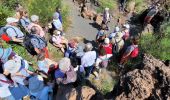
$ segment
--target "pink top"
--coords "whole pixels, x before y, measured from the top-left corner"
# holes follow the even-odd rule
[[[40,25],[34,23],[30,23],[28,27],[28,31],[31,32],[31,29],[34,25],[36,27],[38,32],[36,33],[42,37],[46,36],[45,35],[45,33]]]
[[[61,43],[61,35],[58,36],[54,35],[53,34],[52,40],[54,43],[59,44]]]

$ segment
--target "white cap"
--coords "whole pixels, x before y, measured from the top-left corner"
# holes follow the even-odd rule
[[[56,11],[53,15],[54,20],[55,19],[58,19],[59,17],[59,13],[57,12]]]
[[[117,32],[121,29],[119,27],[115,27],[115,31]]]
[[[108,11],[110,9],[106,7],[105,10],[106,11]]]
[[[14,60],[8,60],[4,65],[4,69],[10,73],[12,73],[12,74],[17,72],[17,70],[18,72],[21,66],[21,60],[20,59],[16,59]]]
[[[17,19],[12,17],[8,17],[6,20],[6,21],[8,24],[20,21]]]
[[[123,26],[128,29],[130,28],[130,25],[128,24],[124,24]]]
[[[32,15],[31,17],[31,21],[34,22],[38,20],[39,20],[39,16],[35,15]]]
[[[105,38],[104,41],[105,44],[109,44],[110,42],[109,38]]]
[[[65,72],[69,70],[71,65],[71,62],[69,58],[66,57],[62,58],[59,62],[59,69]]]

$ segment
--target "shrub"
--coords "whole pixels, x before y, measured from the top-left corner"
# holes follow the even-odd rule
[[[100,5],[100,6],[97,10],[97,12],[103,12],[103,9],[107,7],[111,9],[118,9],[116,8],[117,6],[118,5],[116,0],[106,0],[108,1],[104,0],[98,0]]]
[[[10,8],[3,5],[1,5],[0,8],[0,17],[1,15],[0,20],[0,25],[3,26],[6,24],[6,18],[13,15],[13,12]]]
[[[40,16],[40,22],[44,25],[46,25],[52,18],[52,16],[55,11],[56,7],[60,6],[62,1],[63,0],[50,0],[50,3],[49,0],[30,0],[28,4],[28,8],[30,15],[36,14],[36,15]]]

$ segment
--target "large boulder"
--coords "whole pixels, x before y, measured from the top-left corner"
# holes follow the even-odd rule
[[[78,86],[80,87],[75,88],[71,86],[61,86],[60,88],[59,86],[58,92],[55,98],[55,100],[90,100],[96,93],[97,92],[93,89],[87,86],[82,86],[84,87]]]
[[[120,77],[120,79],[118,83],[115,87],[112,93],[113,98],[116,100],[143,100],[147,99],[154,100],[170,100],[170,66],[166,66],[163,62],[157,59],[156,59],[150,55],[144,55],[144,58],[142,63],[138,69],[133,69],[135,70],[131,71]]]

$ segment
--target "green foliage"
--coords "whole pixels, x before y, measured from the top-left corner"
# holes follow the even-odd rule
[[[97,12],[103,12],[103,9],[107,7],[111,9],[116,9],[117,5],[118,5],[116,0],[107,0],[107,3],[106,0],[98,0],[100,5],[100,6],[97,10]]]
[[[3,26],[6,24],[6,18],[13,15],[13,11],[12,10],[11,11],[9,7],[2,5],[0,5],[0,25]]]
[[[30,15],[36,14],[36,15],[40,16],[40,22],[44,25],[46,25],[51,19],[52,21],[52,16],[55,11],[56,7],[60,6],[62,1],[63,0],[49,0],[51,1],[47,0],[30,0],[28,6],[28,8]]]
[[[151,54],[157,58],[163,60],[170,59],[170,54],[169,49],[170,51],[170,44],[169,46],[170,40],[168,37],[161,38],[163,39],[158,39],[156,36],[152,35],[146,35],[148,36],[143,36],[140,41],[140,45],[143,52]]]
[[[67,5],[63,5],[62,7],[62,11],[61,11],[63,22],[63,26],[64,30],[68,30],[67,29],[70,25],[71,22],[70,21],[68,17],[69,15],[69,6]]]

